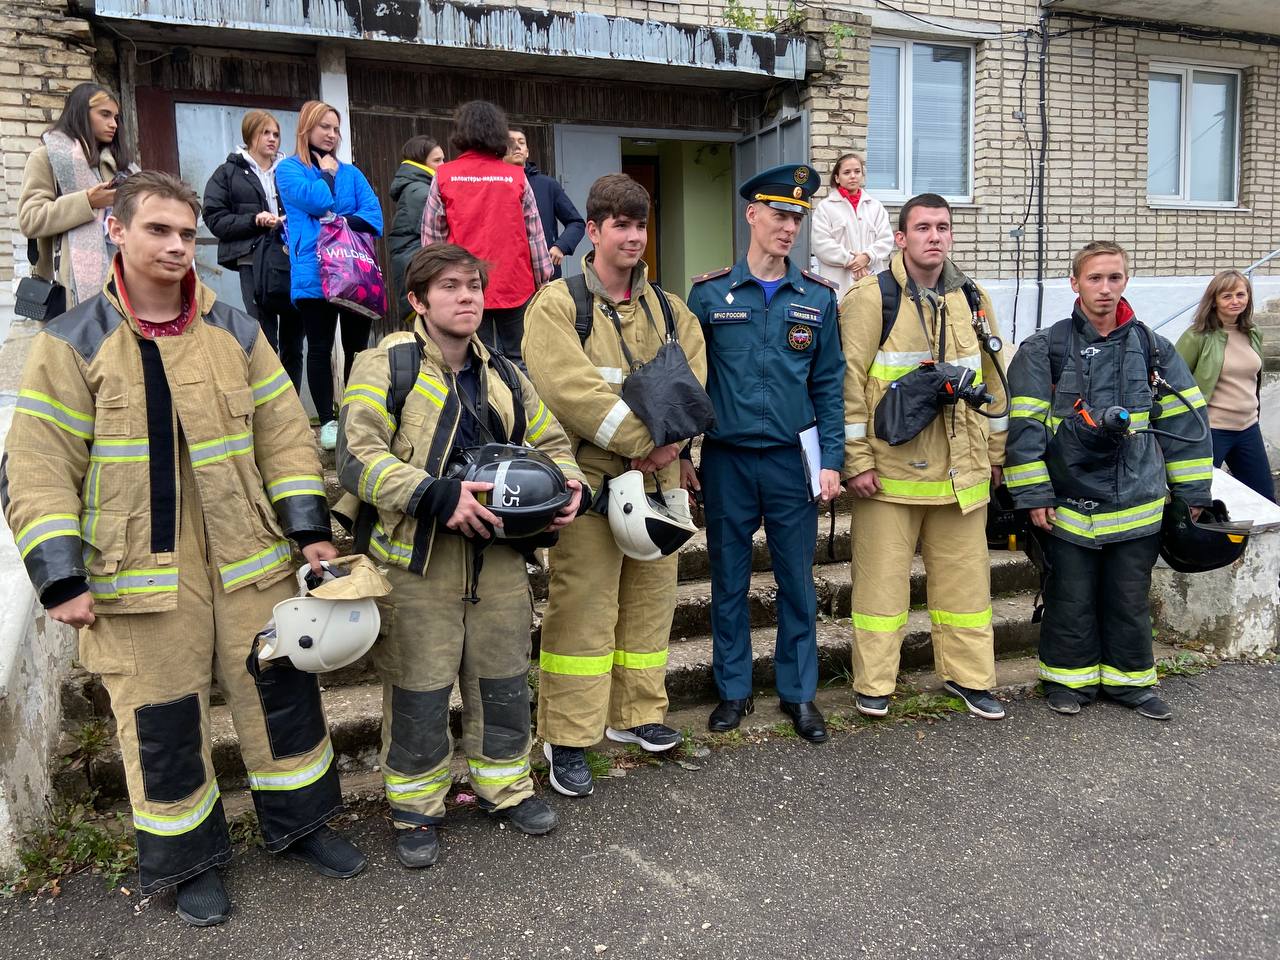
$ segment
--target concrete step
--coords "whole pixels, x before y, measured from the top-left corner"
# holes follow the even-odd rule
[[[382,687],[372,679],[363,682],[325,688],[322,694],[341,770],[366,770],[376,765],[382,713]],[[697,706],[702,713],[717,698],[712,669],[712,644],[708,635],[672,642],[666,677],[667,690],[674,710]],[[124,771],[115,740],[87,765],[60,764],[57,787],[62,796],[72,795],[93,788],[103,799],[125,796]],[[1039,631],[1030,621],[1034,600],[1030,593],[995,599],[992,603],[997,657],[1015,656],[1034,647]],[[244,769],[229,708],[221,702],[210,707],[210,731],[214,767],[221,784],[228,789],[243,785]],[[848,620],[821,618],[817,625],[820,683],[846,682],[850,674],[851,627]],[[933,662],[928,611],[911,611],[902,650],[902,668],[908,670],[927,667]],[[773,688],[775,629],[763,626],[752,631],[754,686],[762,691]],[[461,702],[456,688],[451,705],[451,720],[455,735],[460,735]],[[73,754],[75,740],[69,732],[63,739],[61,756]],[[531,665],[530,682],[536,689],[538,670]]]

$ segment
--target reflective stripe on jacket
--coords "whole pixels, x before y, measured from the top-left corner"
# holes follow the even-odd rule
[[[1051,328],[1040,331],[1021,344],[1008,371],[1013,396],[1005,478],[1017,508],[1055,507],[1054,535],[1089,547],[1148,535],[1159,531],[1166,495],[1170,489],[1193,505],[1209,505],[1213,465],[1211,438],[1190,442],[1149,433],[1151,425],[1180,437],[1195,437],[1201,428],[1192,407],[1203,413],[1206,403],[1184,362],[1165,338],[1155,335],[1166,380],[1186,398],[1186,403],[1167,393],[1153,407],[1142,331],[1136,322],[1122,324],[1104,338],[1077,309],[1071,320],[1087,353],[1091,351],[1084,369],[1089,379],[1088,401],[1095,417],[1109,406],[1118,405],[1130,410],[1132,428],[1113,463],[1097,462],[1097,477],[1116,483],[1117,497],[1114,501],[1067,499],[1056,487],[1064,487],[1068,478],[1054,475],[1049,466],[1049,445],[1080,396],[1076,355],[1070,338],[1064,338],[1065,356],[1056,391],[1053,387],[1050,362]]]
[[[368,548],[375,559],[424,574],[440,523],[420,523],[416,513],[425,493],[447,467],[462,410],[456,379],[419,317],[414,331],[423,348],[418,376],[398,416],[392,408],[389,348],[408,339],[406,333],[393,334],[356,357],[341,407],[337,457],[339,480],[350,495],[337,512],[355,517],[353,497],[378,509]],[[558,465],[567,478],[586,482],[573,456],[568,437],[530,383],[520,375],[526,423],[523,444],[543,451]],[[489,365],[490,354],[477,337],[472,336],[471,347],[480,362],[487,405],[498,415],[508,436],[514,425],[514,394]]]
[[[24,371],[0,477],[5,513],[32,581],[39,593],[61,581],[86,577],[100,613],[140,613],[174,609],[178,598],[178,513],[182,495],[178,457],[187,449],[207,532],[209,559],[227,591],[290,576],[291,547],[285,535],[327,540],[331,534],[321,469],[309,423],[292,385],[255,320],[217,301],[209,288],[196,283],[196,316],[182,334],[149,339],[139,337],[136,320],[123,305],[113,274],[101,293],[51,323],[34,339]]]
[[[891,259],[890,267],[902,290],[896,319],[887,339],[881,344],[882,300],[877,277],[867,277],[855,284],[840,305],[840,327],[847,366],[844,387],[845,409],[845,461],[842,480],[875,469],[883,490],[874,499],[900,503],[931,504],[957,503],[965,513],[988,502],[991,465],[1003,462],[1008,419],[989,420],[962,402],[944,409],[918,436],[894,448],[874,435],[874,418],[877,405],[893,382],[917,368],[938,347],[938,323],[946,324],[946,358],[939,358],[972,369],[996,402],[985,409],[1003,410],[1006,398],[992,357],[980,348],[962,285],[965,276],[948,260],[943,269],[941,309],[923,295],[918,303],[910,296],[901,252]],[[992,334],[1000,334],[991,303],[985,291],[978,290]],[[921,315],[931,334],[926,337]]]

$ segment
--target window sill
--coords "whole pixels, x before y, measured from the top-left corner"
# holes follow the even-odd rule
[[[1253,209],[1249,207],[1226,205],[1210,205],[1194,203],[1187,203],[1156,201],[1148,200],[1147,207],[1152,210],[1190,212],[1206,212],[1244,214],[1251,214]]]

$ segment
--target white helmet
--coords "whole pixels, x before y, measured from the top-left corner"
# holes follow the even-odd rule
[[[687,491],[681,488],[665,491],[658,487],[656,494],[647,494],[644,488],[645,477],[639,470],[631,470],[609,480],[607,514],[614,539],[625,556],[639,560],[655,560],[672,554],[693,536],[697,529],[693,521]]]
[[[375,598],[390,593],[390,585],[367,557],[356,555],[322,563],[325,571],[318,578],[307,563],[298,570],[299,595],[274,605],[272,622],[259,636],[259,660],[287,657],[297,669],[316,673],[335,670],[353,663],[369,650],[379,635],[380,617]]]

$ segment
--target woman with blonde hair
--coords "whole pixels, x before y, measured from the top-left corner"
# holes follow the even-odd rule
[[[1191,327],[1179,339],[1175,349],[1187,364],[1207,402],[1208,417],[1212,435],[1215,467],[1226,463],[1233,476],[1274,503],[1275,493],[1270,467],[1259,424],[1261,379],[1263,364],[1262,335],[1253,322],[1253,291],[1248,277],[1235,269],[1220,271],[1208,284]]]
[[[317,243],[321,219],[331,215],[343,216],[352,229],[380,237],[384,223],[379,201],[361,170],[337,159],[336,152],[341,139],[341,116],[335,108],[321,101],[307,101],[299,112],[295,153],[277,166],[276,182],[286,214],[291,266],[291,287],[293,302],[302,315],[307,346],[307,382],[321,423],[320,444],[325,449],[335,448],[337,436],[330,357],[337,323],[341,324],[345,380],[356,354],[367,347],[372,323],[370,319],[340,308],[324,299],[317,255]]]
[[[877,274],[886,269],[894,244],[894,237],[887,212],[881,203],[865,191],[865,160],[860,153],[848,152],[838,158],[830,178],[830,192],[814,207],[811,228],[811,247],[818,261],[818,273],[836,284],[841,298],[855,282],[865,276]]]
[[[281,132],[277,119],[265,110],[251,110],[244,115],[241,126],[243,143],[211,176],[204,190],[203,218],[206,225],[219,241],[217,259],[220,266],[238,272],[245,311],[257,320],[297,390],[301,388],[303,348],[302,319],[292,307],[281,309],[280,305],[259,303],[255,294],[254,258],[259,244],[269,242],[274,230],[285,223],[275,182],[275,171],[285,157],[279,152]]]
[[[34,244],[33,274],[43,279],[60,283],[66,289],[66,309],[100,292],[108,275],[114,249],[107,238],[105,223],[115,198],[116,186],[137,168],[124,137],[118,97],[97,83],[81,83],[71,90],[59,119],[42,135],[42,144],[33,151],[25,165],[18,203],[19,230]]]

